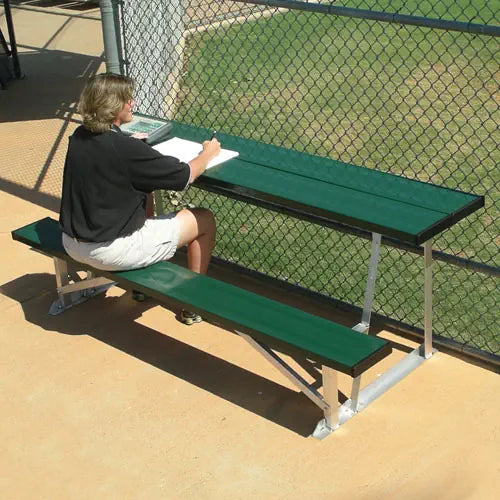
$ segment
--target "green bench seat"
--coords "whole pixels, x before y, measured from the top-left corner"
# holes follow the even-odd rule
[[[220,324],[229,329],[247,334],[273,348],[291,354],[303,354],[324,365],[354,377],[358,376],[391,352],[391,346],[386,340],[356,332],[346,327],[207,276],[196,274],[187,269],[167,261],[142,269],[119,272],[108,272],[92,269],[96,275],[107,277],[128,290],[138,290],[153,297],[160,302],[177,307],[186,307],[202,315],[206,320]],[[46,218],[11,232],[14,239],[48,254],[71,262],[62,245],[60,225],[52,218]]]
[[[69,284],[67,263],[72,262],[82,269],[83,265],[72,260],[66,253],[62,245],[60,225],[54,219],[46,218],[11,232],[13,239],[26,244],[54,258],[58,295],[57,308],[64,310],[90,297],[97,289],[117,284],[127,290],[137,290],[153,297],[161,303],[174,308],[187,308],[202,315],[204,319],[236,333],[246,340],[287,377],[324,412],[324,418],[320,420],[313,433],[315,437],[322,439],[358,411],[358,391],[353,399],[353,408],[344,408],[351,400],[346,401],[339,409],[338,395],[337,370],[353,377],[353,386],[358,386],[361,374],[376,363],[390,354],[392,349],[388,341],[358,332],[346,327],[210,277],[194,273],[187,269],[167,261],[155,264],[146,268],[120,272],[109,272],[85,267],[88,279]],[[322,375],[323,394],[319,393],[314,385],[307,382],[277,354],[274,350],[322,364]],[[74,293],[80,294],[73,302]]]

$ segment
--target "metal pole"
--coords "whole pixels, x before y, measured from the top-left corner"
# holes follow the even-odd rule
[[[137,89],[141,89],[136,96],[136,111],[161,118],[171,119],[175,117],[178,94],[184,60],[184,27],[185,11],[187,3],[183,0],[151,0],[144,2],[137,0],[129,0],[121,5],[121,9],[123,26],[122,27],[126,74],[134,80]]]
[[[22,75],[20,67],[16,41],[10,5],[10,0],[3,0],[4,5],[4,9],[8,31],[11,55],[12,55],[14,72],[16,78],[21,78]]]
[[[312,401],[325,412],[329,411],[329,407],[322,396],[312,387],[296,372],[267,346],[257,341],[245,333],[235,330],[235,332],[250,344],[255,349],[263,355],[266,359],[305,394]],[[332,372],[336,373],[333,369]]]
[[[105,55],[106,67],[107,72],[122,74],[120,33],[119,28],[119,21],[118,4],[117,0],[100,0],[100,6],[102,26],[103,38]]]
[[[365,292],[364,303],[362,317],[362,324],[366,326],[366,333],[368,333],[368,329],[370,325],[372,306],[374,297],[377,272],[377,267],[379,259],[381,238],[381,234],[373,232],[372,235],[372,243],[367,282]]]
[[[333,431],[339,424],[338,395],[338,388],[337,371],[323,365],[322,367],[323,387],[323,394],[324,398],[329,405],[328,409],[324,410],[325,420],[328,427]]]
[[[429,358],[432,354],[432,238],[424,243],[424,301],[425,305],[424,324],[424,344],[425,358]]]

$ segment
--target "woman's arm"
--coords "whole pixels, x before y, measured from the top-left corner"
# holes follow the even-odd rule
[[[201,153],[195,158],[189,162],[191,170],[190,178],[188,183],[191,183],[204,172],[206,168],[208,163],[219,154],[220,150],[220,144],[217,139],[211,139],[213,140],[203,142],[203,149]]]

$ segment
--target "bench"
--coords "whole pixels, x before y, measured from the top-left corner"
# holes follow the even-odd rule
[[[434,355],[433,338],[432,277],[433,252],[432,247],[433,238],[485,205],[484,196],[464,192],[371,169],[219,132],[218,137],[224,148],[238,151],[240,156],[208,170],[194,184],[201,189],[337,230],[372,239],[361,319],[352,329],[367,334],[370,327],[372,307],[375,293],[377,270],[382,240],[391,245],[423,255],[423,306],[424,341],[372,383],[361,389],[361,375],[353,376],[351,398],[347,405],[351,411],[358,412]],[[198,142],[202,142],[210,137],[210,130],[174,121],[171,136]],[[344,422],[343,404],[339,413],[339,423]],[[161,211],[161,198],[157,196],[159,210]]]
[[[58,298],[51,309],[52,314],[57,314],[116,284],[126,290],[137,290],[152,297],[169,308],[187,308],[202,315],[205,320],[223,327],[240,335],[272,363],[324,412],[324,417],[318,424],[312,435],[322,439],[368,404],[360,401],[358,392],[339,407],[338,397],[337,372],[342,372],[358,380],[361,374],[391,353],[391,344],[386,340],[363,334],[346,327],[207,276],[197,274],[170,262],[162,262],[146,268],[121,272],[108,272],[86,267],[88,278],[70,283],[68,275],[68,263],[82,267],[67,255],[62,245],[60,225],[54,219],[46,218],[11,232],[13,239],[28,245],[54,259]],[[298,354],[322,365],[323,394],[305,380],[274,351],[285,353],[293,356]]]
[[[112,273],[89,269],[85,280],[69,284],[67,264],[71,260],[62,248],[60,230],[56,220],[44,219],[13,232],[14,238],[53,257],[59,298],[50,310],[57,313],[116,283],[125,289],[137,290],[153,297],[162,303],[175,308],[187,307],[210,321],[239,334],[272,363],[325,413],[313,433],[314,437],[323,438],[364,408],[432,356],[435,351],[432,341],[432,238],[485,205],[483,196],[466,193],[382,172],[221,133],[219,139],[225,148],[239,151],[238,157],[208,170],[194,184],[203,189],[345,232],[360,231],[371,233],[371,248],[361,321],[351,329],[205,276],[201,276],[168,262],[138,270]],[[413,247],[423,244],[424,342],[374,381],[361,389],[361,374],[391,352],[390,343],[368,335],[382,237]],[[294,355],[298,353],[322,365],[322,395],[276,354],[275,350]],[[201,142],[209,138],[210,130],[173,121],[171,136]],[[339,407],[337,384],[337,371],[353,376],[351,397]],[[158,196],[158,211],[162,211],[161,200]]]

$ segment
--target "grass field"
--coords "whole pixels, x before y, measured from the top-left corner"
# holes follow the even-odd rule
[[[498,62],[499,43],[496,38],[291,11],[196,35],[186,41],[184,73],[176,119],[233,134],[460,189],[486,195],[486,210],[467,218],[436,240],[435,248],[492,265],[499,266],[499,133],[500,74]],[[211,205],[218,216],[219,236],[217,254],[224,258],[357,305],[362,303],[368,243],[364,241],[192,190],[187,201]],[[492,352],[498,352],[498,290],[492,278],[438,263],[436,267],[436,332]],[[420,284],[422,259],[393,249],[384,249],[375,310],[389,316],[421,327],[422,298]],[[448,12],[442,2],[432,8],[431,17],[457,15],[465,18],[472,13],[485,22],[494,15],[486,2],[448,2]],[[415,2],[384,2],[394,8],[400,3],[401,13],[426,14],[411,9]],[[382,10],[382,2],[366,2],[358,7]],[[424,1],[419,9],[431,8]],[[352,7],[354,2],[339,2]]]

